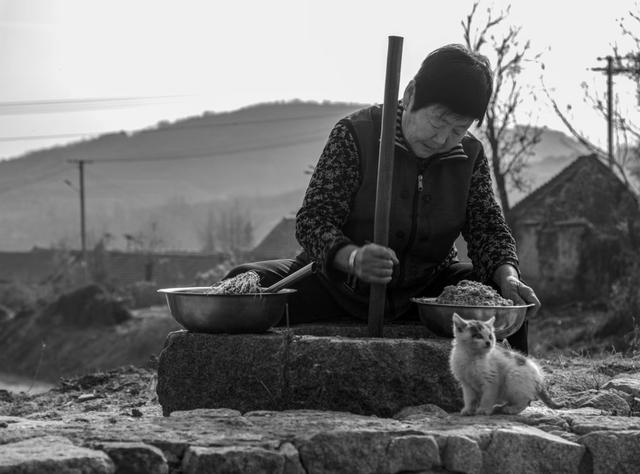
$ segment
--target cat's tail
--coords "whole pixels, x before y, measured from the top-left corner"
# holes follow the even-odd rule
[[[558,409],[565,408],[565,404],[562,404],[553,400],[543,385],[538,385],[537,390],[537,394],[540,400],[544,402],[547,406],[554,409]]]

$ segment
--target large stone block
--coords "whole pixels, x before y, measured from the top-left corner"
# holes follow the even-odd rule
[[[178,331],[169,334],[159,360],[158,373],[157,394],[165,415],[177,410],[190,410],[200,408],[231,408],[243,411],[258,409],[280,409],[283,397],[283,369],[285,362],[286,338],[279,334],[245,335],[215,335]]]
[[[43,436],[24,440],[17,442],[6,444],[0,446],[0,473],[5,474],[17,473],[24,474],[57,473],[100,474],[113,474],[116,470],[113,462],[104,452],[76,446],[66,438],[58,436]]]
[[[302,336],[293,339],[289,349],[288,363],[286,368],[288,404],[291,408],[310,408],[346,411],[390,417],[404,407],[429,403],[453,410],[459,406],[458,390],[448,368],[449,344],[439,340],[373,339],[355,339]]]
[[[585,450],[584,446],[544,432],[536,428],[512,426],[513,427],[496,429],[492,435],[490,444],[487,448],[484,463],[484,471],[493,473],[516,474],[574,473],[585,472],[582,463]]]
[[[621,431],[617,432],[605,431],[596,431],[588,434],[578,439],[581,444],[585,445],[591,454],[593,466],[593,474],[604,474],[637,473],[640,469],[640,431]]]
[[[165,415],[177,410],[190,410],[200,408],[232,408],[240,411],[298,409],[302,408],[344,411],[368,415],[391,416],[404,407],[431,403],[449,410],[456,410],[462,405],[461,394],[447,367],[451,341],[443,339],[357,338],[299,335],[284,330],[261,334],[214,335],[178,331],[169,335],[159,360],[157,393]],[[336,333],[328,326],[327,334]]]

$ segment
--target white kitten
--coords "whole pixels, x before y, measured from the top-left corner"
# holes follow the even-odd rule
[[[550,408],[562,408],[562,406],[553,401],[545,390],[542,369],[532,360],[516,351],[497,346],[493,327],[494,317],[485,322],[474,320],[464,320],[454,312],[453,319],[453,348],[450,355],[450,369],[454,377],[460,384],[463,391],[464,407],[461,412],[462,415],[488,415],[494,413],[517,414],[524,410],[532,400],[540,399]]]

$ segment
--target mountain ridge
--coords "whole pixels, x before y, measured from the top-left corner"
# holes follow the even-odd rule
[[[203,226],[209,210],[220,209],[237,201],[251,217],[256,244],[281,217],[296,212],[309,179],[308,172],[318,159],[331,129],[338,120],[367,104],[293,101],[258,104],[229,112],[216,113],[210,112],[173,121],[161,121],[155,126],[131,132],[115,132],[61,146],[30,152],[20,157],[0,162],[0,250],[25,250],[35,246],[65,245],[79,248],[78,160],[84,160],[87,227],[91,244],[107,233],[118,237],[112,244],[121,248],[125,242],[118,236],[140,232],[154,221],[170,247],[197,250],[200,245],[197,228]],[[546,130],[531,163],[531,174],[534,186],[546,176],[550,177],[579,155],[576,143],[558,131]],[[187,212],[188,207],[198,208],[189,217],[169,215],[172,203],[181,202],[180,212]],[[273,203],[268,210],[260,203]]]

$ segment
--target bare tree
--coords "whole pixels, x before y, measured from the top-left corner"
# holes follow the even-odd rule
[[[507,216],[510,209],[508,188],[512,187],[521,191],[529,190],[530,185],[523,173],[527,165],[528,159],[533,155],[535,146],[540,140],[544,129],[531,125],[531,116],[528,117],[527,124],[518,123],[517,111],[524,99],[527,92],[518,78],[526,61],[537,62],[540,56],[531,54],[529,41],[522,43],[520,37],[521,27],[509,26],[503,29],[510,12],[510,7],[494,16],[494,12],[489,8],[482,20],[478,20],[478,10],[479,2],[476,2],[465,19],[461,21],[466,45],[471,51],[487,56],[492,60],[494,80],[494,92],[488,107],[485,120],[480,130],[481,137],[488,146],[488,153],[502,208]]]
[[[613,141],[614,147],[612,161],[608,156],[608,151],[594,144],[579,128],[570,115],[572,107],[568,105],[564,111],[545,86],[545,92],[554,110],[568,130],[577,140],[593,153],[597,155],[623,180],[626,185],[636,196],[640,196],[637,184],[633,182],[633,177],[640,178],[640,124],[634,122],[633,118],[620,109],[620,104],[612,96],[613,108],[612,113]],[[636,83],[638,104],[640,101],[640,8],[637,12],[629,11],[627,17],[621,18],[619,22],[622,38],[629,40],[631,52],[621,52],[620,46],[612,45],[612,74],[625,76]],[[584,100],[601,115],[604,123],[608,118],[607,94],[591,88],[584,81],[581,85],[584,92]],[[594,68],[601,71],[606,68]]]

